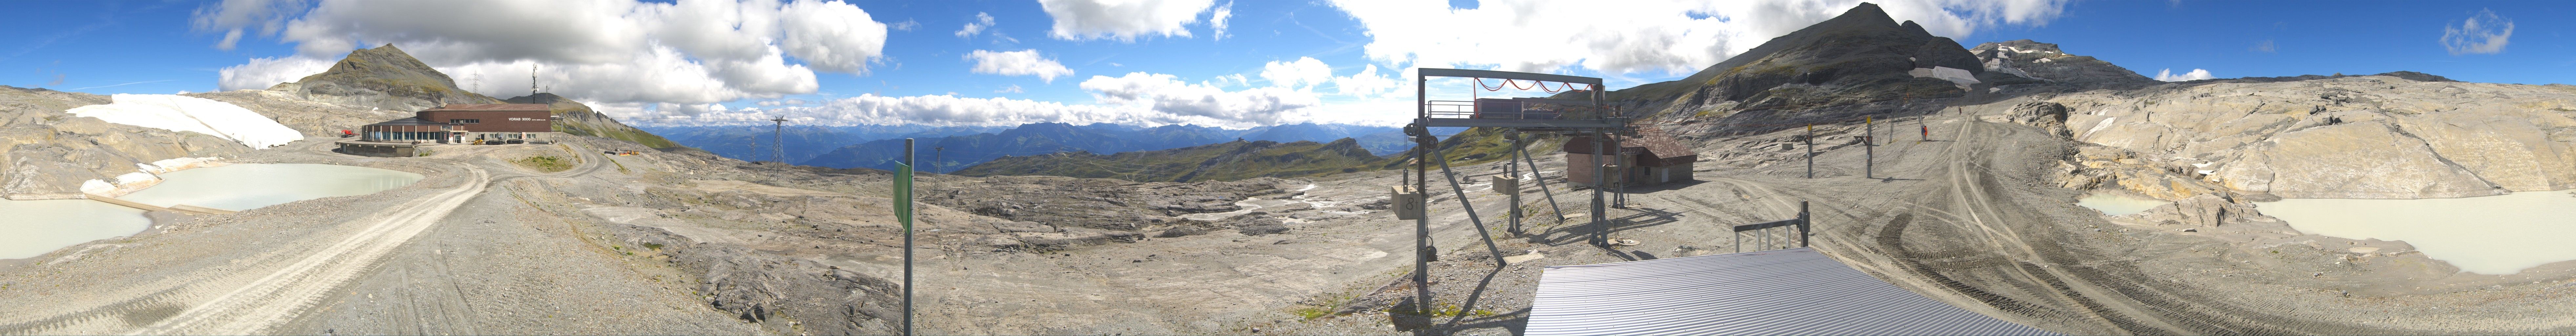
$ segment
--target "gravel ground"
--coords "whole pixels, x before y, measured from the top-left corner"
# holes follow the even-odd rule
[[[916,292],[923,334],[1518,334],[1543,267],[1726,253],[1739,248],[1726,226],[1789,218],[1797,201],[1810,201],[1818,223],[1815,246],[1873,275],[1971,310],[2054,331],[2075,334],[2338,334],[2453,333],[2566,334],[2576,322],[2576,263],[2560,263],[2510,276],[2462,275],[2399,244],[2233,229],[2192,232],[2107,218],[2071,203],[2085,191],[2064,188],[2047,173],[2079,145],[2027,126],[1976,121],[1997,109],[1968,108],[1924,120],[1939,141],[1890,143],[1877,149],[1876,178],[1861,177],[1861,148],[1830,144],[1817,159],[1819,178],[1809,179],[1777,142],[1786,132],[1702,140],[1699,181],[1628,191],[1629,208],[1612,210],[1614,238],[1637,240],[1638,246],[1603,248],[1582,243],[1587,221],[1530,220],[1513,233],[1502,217],[1506,198],[1473,184],[1467,190],[1505,257],[1537,252],[1545,258],[1499,268],[1451,192],[1434,188],[1431,228],[1442,255],[1431,272],[1439,317],[1387,313],[1411,305],[1412,226],[1381,210],[1384,188],[1398,183],[1397,171],[1271,181],[1272,186],[1202,185],[1225,190],[1278,190],[1229,205],[1187,204],[1200,222],[1157,213],[1136,215],[1147,223],[1041,223],[1011,218],[1109,218],[1077,212],[1022,216],[924,204]],[[426,158],[368,158],[331,154],[319,140],[247,155],[240,162],[337,163],[421,172],[427,180],[377,194],[303,201],[225,215],[168,218],[151,233],[86,244],[0,268],[0,333],[120,333],[166,331],[322,334],[883,334],[895,332],[902,250],[885,212],[888,178],[883,172],[751,164],[690,152],[655,152],[629,143],[584,139],[565,146],[455,146]],[[925,189],[1014,187],[1018,190],[1092,190],[1108,204],[1176,195],[1123,199],[1107,188],[1217,190],[1099,180],[927,176]],[[379,218],[471,188],[483,188],[432,223],[404,226]],[[362,257],[313,259],[343,242],[407,226],[419,231]],[[503,159],[532,155],[572,155],[582,164],[566,172],[531,172]],[[1583,213],[1589,194],[1555,187],[1555,199],[1566,212]],[[1489,164],[1457,167],[1469,182],[1500,170]],[[1526,187],[1522,203],[1544,210],[1545,195]],[[642,156],[595,155],[602,150],[645,150]],[[181,321],[209,321],[206,328],[163,328]],[[1539,164],[1552,175],[1564,165],[1550,156]],[[239,290],[278,292],[246,299],[227,294]],[[2351,253],[2345,246],[2387,247],[2377,253]],[[1849,136],[1851,127],[1823,127],[1818,131]]]

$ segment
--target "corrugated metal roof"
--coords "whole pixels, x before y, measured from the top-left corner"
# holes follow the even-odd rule
[[[2046,331],[1986,316],[1934,300],[1878,279],[1809,248],[1659,259],[1604,264],[1546,267],[1524,331],[1526,335],[2056,335]]]

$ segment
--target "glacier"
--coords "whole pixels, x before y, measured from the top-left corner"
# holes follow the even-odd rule
[[[263,149],[305,139],[302,134],[269,118],[233,104],[201,98],[173,95],[147,94],[114,94],[112,104],[80,106],[65,111],[76,116],[96,118],[113,123],[169,130],[202,133],[234,141],[255,149]]]

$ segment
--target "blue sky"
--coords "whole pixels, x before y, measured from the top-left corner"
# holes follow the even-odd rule
[[[771,1],[647,2],[608,0],[533,2],[150,2],[144,1],[2,2],[0,85],[96,93],[173,93],[262,87],[318,71],[353,48],[394,43],[480,92],[505,98],[526,93],[528,66],[538,65],[548,88],[621,116],[790,117],[812,123],[1014,124],[1028,122],[1186,123],[1236,127],[1311,121],[1385,125],[1401,121],[1412,90],[1405,68],[1445,67],[1544,72],[1606,77],[1613,89],[1682,77],[1779,34],[1840,14],[1857,1],[1673,2],[1654,1],[1432,2],[1180,1],[1133,3],[990,1],[855,2]],[[2564,83],[2576,72],[2576,50],[2568,46],[2567,2],[1969,1],[1880,1],[1898,20],[1916,20],[1965,44],[2026,38],[2060,45],[2070,53],[2095,56],[2149,76],[2203,70],[2216,77],[2419,71],[2466,81],[2533,84]],[[1464,83],[1435,83],[1434,95],[1464,96]],[[240,35],[229,50],[218,45],[236,29]]]

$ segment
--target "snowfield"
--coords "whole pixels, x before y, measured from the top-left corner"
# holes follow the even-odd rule
[[[271,119],[236,105],[207,99],[174,95],[142,94],[115,94],[111,104],[76,107],[65,111],[77,116],[92,117],[113,123],[170,130],[202,133],[235,141],[255,149],[263,149],[304,139],[300,133]]]

